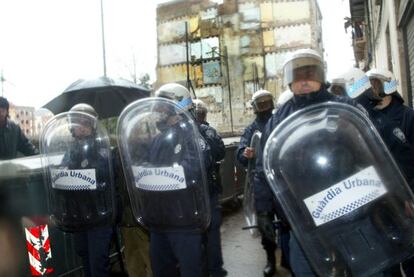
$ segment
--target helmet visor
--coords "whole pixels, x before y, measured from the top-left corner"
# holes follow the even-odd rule
[[[267,95],[256,99],[253,103],[253,107],[255,112],[261,112],[269,110],[274,108],[273,102],[273,98],[271,95]]]
[[[310,80],[319,82],[324,84],[325,80],[324,67],[322,62],[314,58],[310,57],[304,57],[300,58],[290,61],[284,65],[284,84],[289,86],[292,82],[304,80]]]

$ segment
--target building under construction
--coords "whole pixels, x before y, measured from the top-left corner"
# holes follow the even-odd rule
[[[300,48],[312,48],[322,52],[321,14],[316,0],[225,0],[220,4],[206,0],[180,0],[160,4],[157,8],[157,43],[158,47],[157,80],[158,86],[168,82],[178,82],[189,87],[199,99],[203,100],[209,107],[208,121],[223,135],[238,135],[253,119],[253,113],[249,101],[254,91],[263,88],[269,90],[276,98],[284,90],[281,75],[281,68],[288,53]]]

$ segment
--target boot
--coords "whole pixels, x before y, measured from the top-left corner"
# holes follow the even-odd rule
[[[272,252],[266,251],[267,257],[267,263],[263,271],[264,275],[264,277],[270,277],[274,275],[276,270],[275,258],[275,253],[273,250]]]

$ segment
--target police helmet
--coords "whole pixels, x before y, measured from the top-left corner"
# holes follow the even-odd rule
[[[371,88],[371,85],[369,79],[366,75],[361,69],[357,68],[351,68],[342,75],[342,78],[345,79],[346,85],[345,83],[347,93],[349,97],[354,98],[356,98],[361,95],[367,90]]]
[[[96,111],[91,105],[84,103],[80,103],[75,105],[70,109],[70,111],[75,112],[81,112],[86,113],[94,117],[98,117],[98,115]]]
[[[336,78],[333,78],[330,82],[329,92],[335,95],[343,96],[346,95],[346,81],[344,78],[340,77]]]
[[[157,97],[161,97],[173,100],[177,103],[179,107],[187,111],[193,108],[193,104],[189,90],[185,87],[179,84],[175,83],[170,83],[163,85],[155,92],[155,96]]]
[[[93,129],[91,130],[96,130],[97,125],[97,121],[98,115],[96,111],[91,105],[84,103],[81,103],[74,105],[70,110],[68,114],[70,125],[70,130],[73,136],[74,134],[74,129],[78,126],[88,126]]]
[[[374,68],[366,72],[366,74],[370,80],[373,79],[377,79],[383,82],[388,82],[391,80],[391,76],[394,75],[389,71],[385,69],[378,68]]]
[[[269,91],[265,90],[257,90],[253,95],[251,100],[251,104],[255,113],[262,112],[273,109],[274,107],[273,100],[273,96]]]
[[[291,85],[292,82],[299,80],[311,80],[323,83],[325,82],[325,78],[324,65],[321,55],[317,51],[310,49],[301,49],[291,53],[291,54],[284,63],[283,67],[284,79],[284,84],[287,86]]]
[[[287,101],[293,97],[293,92],[291,90],[287,89],[288,90],[283,91],[279,97],[277,101],[277,106],[279,107],[286,103]]]
[[[366,73],[366,74],[370,80],[373,79],[377,79],[381,81],[382,80],[384,93],[387,95],[389,95],[397,91],[398,83],[393,73],[392,72],[385,69],[380,69],[374,68],[370,70]]]

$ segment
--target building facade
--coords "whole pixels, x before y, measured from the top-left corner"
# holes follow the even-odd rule
[[[288,53],[300,48],[312,48],[322,53],[321,14],[316,0],[225,0],[220,4],[206,0],[184,0],[164,3],[157,6],[157,43],[158,47],[157,80],[156,86],[171,82],[178,82],[191,88],[197,97],[205,102],[209,107],[208,121],[223,135],[238,135],[254,118],[250,102],[251,96],[257,89],[267,89],[277,98],[284,89],[281,76],[281,68]]]
[[[21,130],[24,132],[27,137],[32,138],[35,134],[35,117],[34,115],[35,111],[34,107],[20,106],[16,106],[12,104],[11,103],[9,111],[10,119],[20,126]]]

